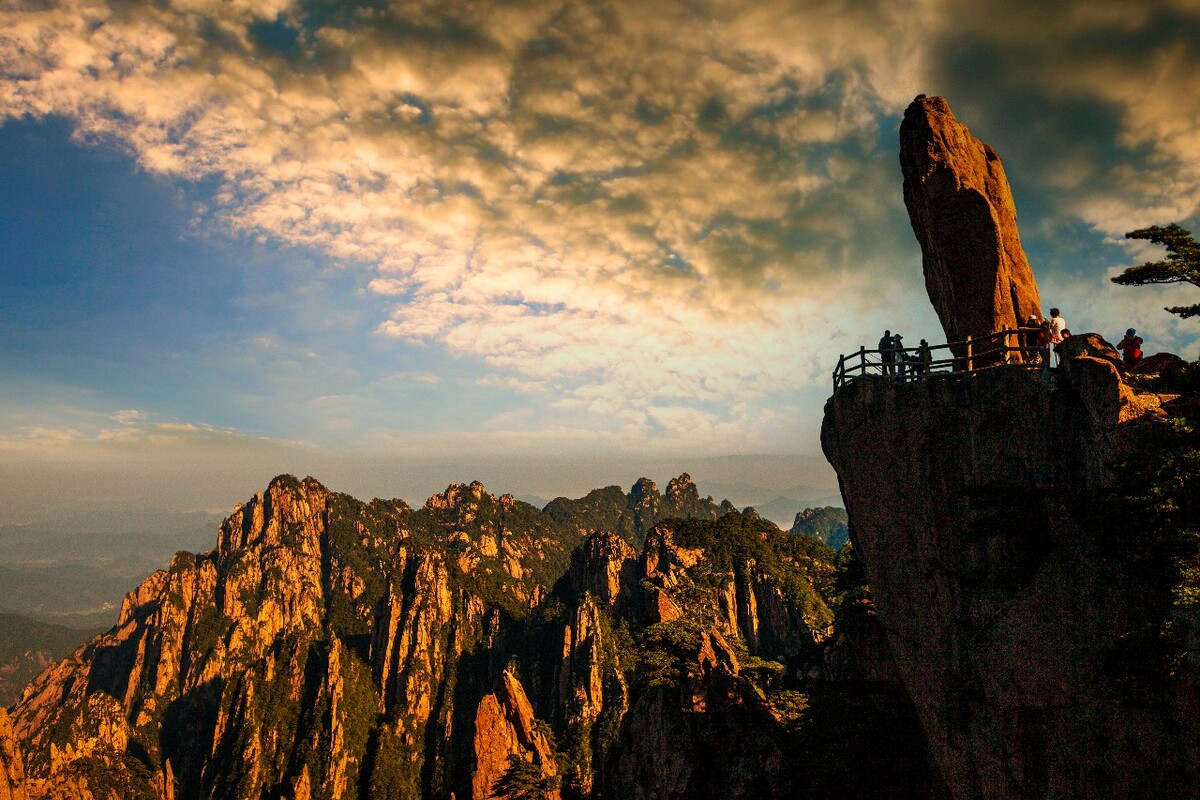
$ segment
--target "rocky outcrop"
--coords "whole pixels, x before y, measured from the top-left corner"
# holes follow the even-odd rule
[[[5,709],[0,708],[0,800],[26,800],[24,768],[22,756],[16,742],[10,720]]]
[[[637,551],[625,541],[613,533],[602,531],[587,538],[579,549],[573,554],[570,575],[573,591],[580,594],[587,592],[602,602],[610,605],[616,602],[623,590],[627,593],[635,580]]]
[[[898,670],[914,699],[941,775],[955,798],[1193,796],[1200,774],[1200,721],[1194,652],[1162,662],[1163,635],[1190,636],[1185,607],[1173,606],[1168,576],[1183,550],[1150,516],[1171,512],[1125,495],[1131,470],[1158,470],[1173,457],[1159,449],[1175,430],[1165,422],[1164,399],[1125,383],[1111,346],[1094,336],[1074,336],[1059,351],[1063,365],[1048,379],[1013,365],[967,377],[945,376],[904,384],[869,375],[840,389],[827,403],[821,445],[838,474],[855,549],[864,563],[875,605]]]
[[[505,671],[495,692],[485,695],[479,704],[475,719],[474,750],[476,766],[472,783],[472,797],[476,800],[491,800],[505,795],[497,793],[497,785],[514,766],[514,759],[532,763],[543,778],[553,778],[557,773],[553,750],[545,734],[537,727],[534,713],[520,681],[510,671]],[[559,800],[558,791],[547,792],[547,800]]]
[[[1014,202],[999,156],[992,148],[975,138],[954,116],[944,98],[919,95],[907,108],[900,129],[900,161],[904,178],[904,198],[914,232],[921,246],[925,279],[929,295],[949,342],[959,342],[1023,324],[1030,314],[1042,317],[1037,285],[1019,240]]]
[[[1175,354],[1164,352],[1145,357],[1129,368],[1130,372],[1137,374],[1165,374],[1171,376],[1178,376],[1183,374],[1186,369],[1187,362]]]

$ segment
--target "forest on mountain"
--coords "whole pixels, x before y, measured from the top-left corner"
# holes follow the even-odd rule
[[[849,546],[835,552],[817,537],[784,532],[755,513],[702,498],[685,474],[660,491],[647,479],[537,508],[475,485],[453,485],[415,510],[402,501],[362,501],[283,475],[221,524],[216,549],[196,555],[183,552],[126,598],[119,624],[38,678],[11,713],[31,797],[57,797],[68,787],[83,787],[97,796],[198,798],[651,797],[664,789],[680,797],[788,797],[846,791],[861,797],[887,787],[891,796],[927,797],[931,783],[927,754],[911,703],[895,681],[866,587]]]

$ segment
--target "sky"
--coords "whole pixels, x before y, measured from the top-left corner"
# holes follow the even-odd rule
[[[1162,307],[1197,302],[1191,287],[1114,287],[1107,278],[1158,253],[1123,233],[1150,224],[1200,225],[1200,0],[1164,2],[780,2],[549,2],[186,0],[175,2],[8,0],[0,10],[0,524],[19,524],[60,511],[140,509],[227,510],[279,473],[311,474],[338,491],[418,501],[452,481],[483,480],[490,489],[545,498],[690,471],[698,482],[758,503],[781,493],[817,497],[837,491],[817,438],[837,355],[874,342],[886,326],[910,339],[944,340],[923,288],[919,250],[902,203],[897,133],[904,108],[918,93],[944,95],[960,120],[1001,154],[1016,199],[1022,239],[1046,304],[1059,306],[1072,329],[1115,337],[1136,326],[1147,350],[1200,356],[1200,324],[1171,317]]]

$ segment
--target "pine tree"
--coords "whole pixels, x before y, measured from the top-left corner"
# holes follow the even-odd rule
[[[1166,283],[1190,283],[1200,288],[1200,246],[1188,231],[1176,224],[1164,226],[1154,226],[1125,233],[1126,238],[1147,240],[1166,246],[1168,253],[1166,259],[1131,267],[1111,280],[1120,285],[1140,285]],[[1164,310],[1186,318],[1200,315],[1200,303],[1196,305],[1169,307]]]
[[[547,800],[556,787],[553,779],[544,775],[541,767],[514,755],[508,755],[509,768],[494,784],[491,791],[498,797],[507,800]]]

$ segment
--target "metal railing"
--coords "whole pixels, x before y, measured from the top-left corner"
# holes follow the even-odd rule
[[[1047,344],[1037,344],[1044,331],[1040,328],[1019,328],[1004,330],[975,339],[969,336],[962,342],[889,350],[871,350],[861,347],[859,351],[841,356],[833,373],[834,391],[862,375],[873,374],[888,376],[901,381],[919,380],[932,375],[960,374],[967,375],[1004,365],[1018,365],[1031,370],[1049,368],[1051,351]]]

